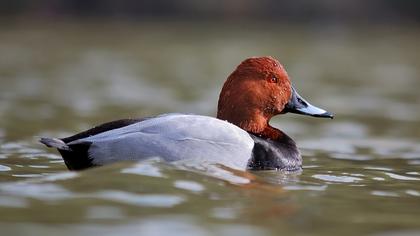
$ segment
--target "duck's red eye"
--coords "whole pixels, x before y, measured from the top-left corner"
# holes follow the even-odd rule
[[[269,81],[273,83],[277,83],[278,82],[278,78],[274,76],[272,77],[271,77]]]

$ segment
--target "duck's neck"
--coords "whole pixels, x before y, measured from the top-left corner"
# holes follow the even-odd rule
[[[217,117],[218,119],[225,120],[236,125],[244,130],[257,136],[269,139],[275,140],[279,139],[282,135],[281,131],[269,125],[269,121],[271,117],[270,117],[260,112],[256,111],[246,110],[241,112],[230,110],[227,111],[219,110]]]
[[[275,128],[270,126],[271,125],[267,125],[267,127],[260,133],[256,135],[260,135],[258,136],[266,138],[273,140],[278,140],[283,136],[283,132]]]

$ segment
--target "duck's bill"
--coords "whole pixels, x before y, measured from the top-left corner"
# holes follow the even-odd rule
[[[286,105],[284,110],[285,114],[287,112],[318,117],[327,118],[331,118],[331,120],[334,116],[333,114],[322,109],[312,105],[302,98],[296,91],[292,85],[292,96],[290,100]]]

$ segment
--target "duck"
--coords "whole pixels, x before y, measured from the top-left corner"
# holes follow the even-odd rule
[[[287,73],[282,64],[276,58],[269,56],[247,58],[241,62],[228,77],[221,90],[217,106],[217,117],[189,114],[172,113],[142,118],[117,120],[105,123],[68,137],[62,138],[41,137],[39,141],[48,147],[57,149],[63,158],[65,164],[69,170],[81,170],[93,167],[106,165],[122,161],[140,161],[158,157],[166,162],[195,162],[205,165],[216,164],[239,170],[279,170],[293,172],[302,170],[302,157],[295,141],[282,131],[270,125],[271,118],[277,115],[288,113],[293,113],[315,117],[328,118],[334,118],[333,114],[311,104],[301,97],[293,86]]]

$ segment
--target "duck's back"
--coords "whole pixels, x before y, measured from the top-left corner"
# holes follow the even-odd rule
[[[75,159],[80,158],[80,151],[85,151],[90,164],[93,165],[102,165],[123,160],[141,160],[153,157],[158,157],[168,161],[175,161],[186,160],[197,161],[207,163],[219,163],[237,169],[246,169],[248,162],[252,155],[252,151],[254,142],[247,132],[232,124],[215,118],[205,116],[178,114],[169,114],[143,120],[121,127],[104,131],[96,134],[71,141],[66,144],[71,150],[63,150],[60,152],[69,152],[73,151],[78,152],[78,156],[70,157]],[[67,165],[69,160],[65,160]]]

